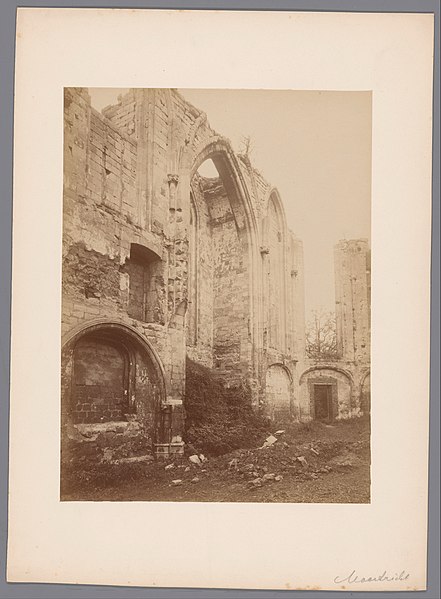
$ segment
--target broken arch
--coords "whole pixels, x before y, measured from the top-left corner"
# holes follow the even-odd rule
[[[220,137],[210,139],[197,150],[188,169],[190,180],[190,204],[189,235],[190,246],[189,267],[189,309],[186,316],[187,328],[187,352],[190,358],[196,358],[207,366],[229,370],[239,379],[248,369],[248,365],[253,358],[255,331],[254,305],[255,265],[256,234],[255,223],[251,218],[250,199],[243,181],[238,162],[227,142]],[[219,177],[204,177],[198,172],[202,164],[208,160],[213,161]],[[198,297],[213,298],[207,302],[198,302]],[[184,162],[190,159],[188,154]]]

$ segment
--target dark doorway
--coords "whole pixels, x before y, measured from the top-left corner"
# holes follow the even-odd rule
[[[326,421],[332,420],[333,416],[332,407],[332,385],[322,384],[314,384],[314,395],[315,417],[317,420]]]

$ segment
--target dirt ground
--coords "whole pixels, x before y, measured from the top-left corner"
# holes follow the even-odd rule
[[[169,501],[323,503],[368,503],[370,499],[370,431],[368,419],[362,418],[356,420],[328,423],[293,424],[279,431],[273,430],[262,436],[261,446],[253,449],[241,449],[215,457],[210,457],[185,455],[169,461],[155,460],[149,456],[136,463],[108,463],[83,460],[82,464],[73,464],[62,473],[61,499],[68,501]],[[267,446],[263,446],[268,438]]]

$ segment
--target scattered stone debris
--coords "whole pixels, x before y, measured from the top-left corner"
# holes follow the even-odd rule
[[[275,436],[284,434],[286,432],[284,431],[286,430],[282,429],[277,431],[274,433]]]
[[[252,479],[254,480],[249,481],[248,485],[252,487],[258,487],[262,486],[262,479],[258,477],[259,478]]]
[[[120,464],[128,464],[146,462],[153,462],[154,460],[153,456],[149,454],[145,455],[120,458],[118,460],[114,460],[115,463]]]
[[[203,454],[199,454],[199,458],[202,463],[206,462],[207,460],[207,459]]]
[[[111,449],[107,448],[105,448],[103,452],[102,461],[102,462],[106,462],[108,463],[112,461],[113,456],[113,452]]]
[[[138,476],[140,488],[146,487],[149,493],[163,487],[169,488],[170,500],[176,500],[177,495],[185,499],[200,492],[203,497],[215,497],[224,492],[226,498],[240,496],[241,490],[245,501],[249,493],[266,501],[287,501],[304,481],[316,486],[320,494],[328,473],[332,472],[331,481],[351,468],[356,472],[357,467],[363,467],[368,459],[369,431],[362,430],[362,436],[359,432],[360,427],[345,425],[337,428],[338,436],[334,433],[331,439],[305,439],[305,432],[300,428],[303,437],[296,438],[298,427],[287,428],[284,436],[279,438],[270,449],[262,450],[263,438],[258,439],[255,448],[238,449],[220,456],[210,456],[208,460],[201,461],[200,448],[195,448],[187,455],[175,456],[167,462],[156,461],[152,454],[146,455],[145,447],[137,446],[137,456],[131,456],[114,447],[90,443],[81,444],[82,455],[70,466],[72,473],[78,472],[85,463],[91,470],[90,479],[78,478],[78,488],[91,487],[94,494],[96,486],[92,488],[95,472],[102,472],[103,488],[107,488],[109,477],[118,473],[122,481],[127,480],[129,485],[134,485]],[[264,432],[264,438],[276,437]],[[87,448],[88,452],[86,458],[82,457]],[[182,486],[180,491],[171,488]],[[83,460],[78,467],[79,458]],[[114,469],[117,464],[121,470]]]
[[[262,448],[269,447],[276,443],[278,439],[273,435],[269,435],[265,440],[264,444],[263,444]]]
[[[82,435],[75,426],[71,425],[67,425],[65,429],[66,431],[67,438],[74,441],[77,441],[81,442],[85,440],[85,436]]]
[[[359,465],[360,461],[359,457],[351,452],[347,451],[337,456],[330,460],[330,464],[340,467],[351,467],[355,465]]]

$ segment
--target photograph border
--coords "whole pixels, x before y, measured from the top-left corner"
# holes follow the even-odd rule
[[[385,2],[366,1],[348,2],[312,2],[267,2],[261,3],[213,2],[208,6],[202,3],[185,4],[187,9],[285,10],[368,12],[433,12],[435,16],[435,61],[433,139],[432,214],[432,295],[431,380],[430,425],[430,490],[429,513],[429,591],[412,593],[412,597],[436,597],[439,586],[439,573],[437,569],[439,549],[439,482],[436,477],[439,471],[439,372],[436,366],[439,362],[439,103],[439,3],[415,0],[411,2],[402,0]],[[2,319],[1,323],[2,393],[2,411],[0,436],[2,444],[1,459],[1,484],[2,510],[0,514],[1,530],[6,532],[7,524],[8,388],[8,363],[10,327],[10,287],[3,281],[10,281],[11,271],[12,122],[12,109],[14,64],[13,59],[15,35],[15,2],[5,2],[2,6],[2,31],[0,36],[2,56],[8,59],[1,71],[2,82],[8,81],[2,87],[2,107],[8,99],[8,110],[3,108],[1,127],[1,180],[4,187],[0,206],[1,212],[1,297]],[[117,597],[124,590],[125,596],[177,596],[185,597],[188,591],[134,587],[115,587],[80,585],[36,584],[10,583],[6,585],[2,579],[0,590],[0,597],[41,597],[98,596]],[[129,8],[119,2],[59,2],[51,3],[51,7],[90,7],[99,8],[109,7]],[[190,594],[195,597],[226,596],[239,593],[233,590],[213,590],[195,589]],[[184,8],[181,4],[177,5],[131,2],[132,8]],[[240,591],[240,596],[251,596],[255,593],[263,598],[274,591]],[[311,592],[309,596],[335,596],[335,591]],[[4,574],[4,556],[6,533],[2,539],[2,573]],[[48,6],[44,3],[20,3],[20,6]],[[287,591],[293,596],[297,596],[305,591]],[[371,593],[375,596],[381,597],[382,593]],[[359,596],[371,596],[369,592]]]

